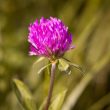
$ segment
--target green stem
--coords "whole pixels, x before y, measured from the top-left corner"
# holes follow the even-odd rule
[[[54,62],[52,63],[51,72],[50,85],[49,91],[47,99],[46,105],[44,110],[48,110],[50,103],[52,95],[54,83],[55,76],[56,62]]]

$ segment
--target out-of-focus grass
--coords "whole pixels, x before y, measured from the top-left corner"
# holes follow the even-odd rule
[[[68,88],[68,92],[63,107],[68,109],[75,110],[105,110],[109,110],[110,106],[110,102],[108,100],[109,95],[110,91],[109,85],[110,85],[110,54],[110,5],[109,7],[110,1],[108,0],[70,0],[66,1],[60,0],[61,1],[55,0],[1,0],[0,3],[0,110],[22,110],[21,106],[20,106],[12,89],[12,79],[16,77],[17,78],[22,80],[28,85],[31,90],[36,101],[36,105],[39,107],[45,98],[47,94],[48,90],[49,80],[48,69],[42,74],[38,76],[36,72],[38,65],[34,65],[35,67],[32,66],[35,61],[36,61],[37,57],[28,57],[28,41],[27,43],[28,28],[29,24],[35,20],[36,18],[40,18],[42,16],[46,17],[53,16],[60,17],[69,28],[73,35],[73,42],[76,46],[76,49],[69,51],[64,56],[73,62],[83,66],[84,69],[87,69],[84,77],[76,70],[72,68],[72,74],[68,75],[64,73],[57,72],[55,82],[54,94],[57,94],[65,88]]]

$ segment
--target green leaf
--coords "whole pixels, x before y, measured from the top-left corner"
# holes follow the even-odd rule
[[[29,90],[24,83],[19,80],[15,79],[13,80],[14,90],[18,99],[20,103],[24,108],[26,110],[37,110],[36,107],[36,105]]]
[[[43,102],[40,106],[39,110],[43,110],[45,106],[47,99],[46,97]]]
[[[50,63],[41,68],[38,72],[38,74],[43,73],[41,72],[52,64]]]
[[[63,58],[69,65],[74,67],[80,71],[81,73],[85,73],[85,71],[82,67],[78,65],[73,63],[67,59],[65,58]]]
[[[49,108],[49,110],[61,110],[62,105],[64,101],[64,99],[66,95],[67,89],[57,95],[52,102]]]
[[[67,71],[69,67],[69,65],[65,60],[61,59],[59,59],[59,62],[58,67],[60,71]]]
[[[38,59],[37,60],[35,63],[38,63],[45,59],[44,57],[41,57]]]
[[[46,68],[42,69],[42,67],[45,67],[48,63],[48,59],[43,57],[40,57],[33,65],[31,69],[31,73],[38,73],[38,74],[42,72],[44,72],[42,71]]]

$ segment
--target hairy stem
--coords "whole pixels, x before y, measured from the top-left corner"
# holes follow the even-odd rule
[[[48,110],[50,103],[52,95],[54,83],[55,76],[56,62],[54,62],[53,64],[52,62],[51,72],[50,85],[50,86],[47,99],[46,105],[44,110]]]

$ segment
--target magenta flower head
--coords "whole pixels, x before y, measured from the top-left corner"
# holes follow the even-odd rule
[[[74,46],[71,46],[72,40],[72,36],[68,31],[68,27],[66,27],[60,19],[55,18],[51,17],[48,19],[46,19],[42,17],[40,20],[40,24],[37,19],[34,23],[29,26],[29,31],[28,40],[30,44],[30,50],[29,54],[32,55],[43,56],[47,57],[52,60],[59,58],[68,50],[72,48]]]

